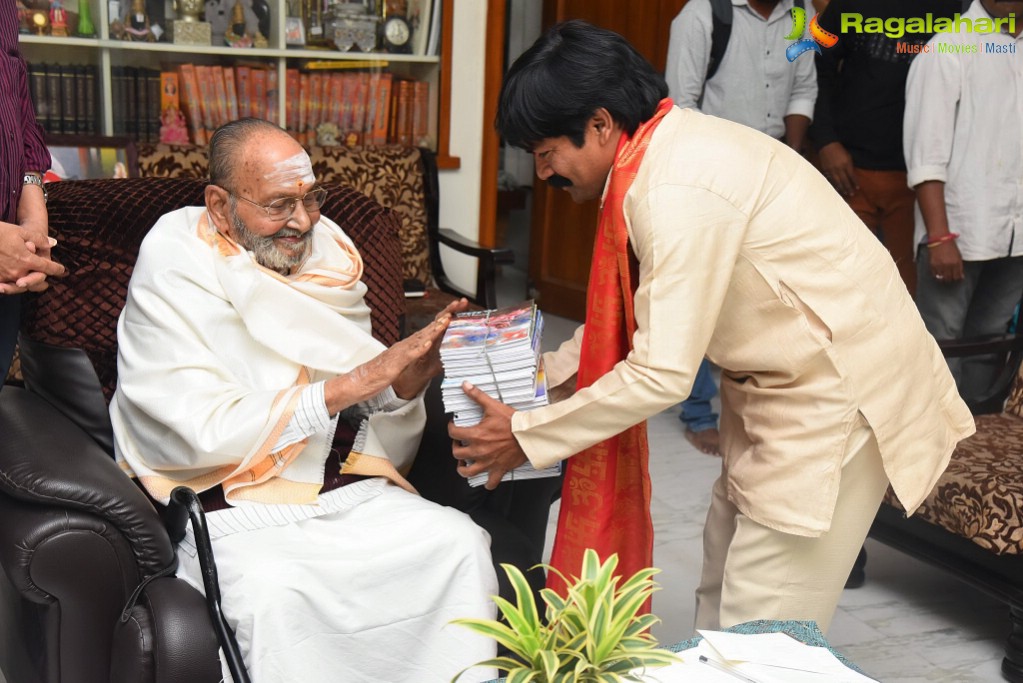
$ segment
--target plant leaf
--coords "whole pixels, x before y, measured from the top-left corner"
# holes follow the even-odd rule
[[[455,619],[451,623],[464,626],[477,633],[492,638],[500,644],[505,646],[514,653],[527,660],[531,659],[531,653],[527,652],[524,646],[520,635],[507,625],[495,620],[471,619]]]

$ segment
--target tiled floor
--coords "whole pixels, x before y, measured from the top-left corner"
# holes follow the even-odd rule
[[[1007,607],[941,572],[869,539],[866,586],[845,592],[828,636],[831,643],[870,674],[885,683],[976,683],[1001,681],[1000,664],[1008,628]],[[701,534],[710,488],[719,471],[719,459],[697,452],[684,438],[676,411],[668,411],[649,420],[653,490],[652,510],[655,532],[655,565],[662,570],[657,579],[662,589],[654,596],[653,611],[663,622],[653,630],[661,643],[672,643],[692,636],[694,597],[701,565]],[[525,274],[506,266],[500,303],[512,303],[525,297]],[[577,323],[547,315],[543,348],[551,350],[571,333]],[[558,513],[556,507],[551,514],[550,535]]]

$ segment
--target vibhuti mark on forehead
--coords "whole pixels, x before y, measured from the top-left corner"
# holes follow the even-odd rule
[[[315,182],[315,178],[309,157],[305,152],[301,151],[290,157],[276,162],[272,165],[272,170],[264,175],[264,179],[273,184],[287,184],[294,183],[300,188]]]

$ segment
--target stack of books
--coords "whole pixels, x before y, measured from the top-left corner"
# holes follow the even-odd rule
[[[517,410],[528,410],[548,404],[548,392],[541,359],[542,315],[532,300],[516,306],[458,314],[452,321],[441,342],[440,355],[444,373],[441,389],[445,410],[453,415],[456,426],[474,426],[483,418],[482,408],[463,393],[461,383],[468,381],[492,397]],[[504,481],[560,475],[560,464],[538,471],[528,463],[504,475]],[[478,486],[488,480],[486,472],[469,479],[470,486]]]

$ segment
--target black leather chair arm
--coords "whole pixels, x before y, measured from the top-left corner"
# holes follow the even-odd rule
[[[479,305],[488,308],[496,308],[496,285],[497,265],[514,263],[514,254],[510,248],[488,248],[464,237],[449,228],[440,228],[437,237],[438,243],[451,248],[460,253],[479,259],[477,290],[473,295],[455,285],[442,271],[438,272],[436,268],[434,275],[440,289],[454,295],[465,296]]]
[[[987,391],[982,396],[966,401],[973,415],[998,413],[1002,412],[1006,398],[1023,360],[1023,334],[1006,334],[954,340],[939,340],[938,343],[945,358],[960,358],[974,356],[988,355],[997,360],[1000,367]]]
[[[210,623],[203,595],[189,584],[175,577],[163,577],[151,582],[124,621],[119,621],[114,632],[112,664],[110,682],[115,683],[214,683],[222,680],[217,638]]]
[[[155,510],[143,493],[119,468],[108,454],[75,425],[44,401],[26,390],[8,387],[0,395],[0,434],[4,435],[0,447],[0,490],[14,499],[58,509],[58,517],[67,515],[60,508],[77,510],[97,517],[114,526],[128,541],[142,579],[169,567],[176,559],[174,550]]]

